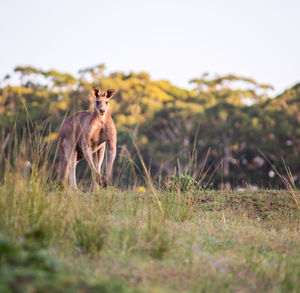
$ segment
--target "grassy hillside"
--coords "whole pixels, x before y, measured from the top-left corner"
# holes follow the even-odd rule
[[[172,143],[166,142],[167,149],[147,130],[148,137],[156,146],[148,151],[149,157],[143,153],[143,145],[148,146],[147,140],[141,145],[138,135],[126,133],[127,144],[120,145],[119,156],[115,163],[115,185],[96,193],[86,192],[90,179],[88,169],[81,168],[79,185],[82,191],[62,190],[55,182],[57,171],[57,147],[46,122],[36,125],[30,108],[26,108],[30,113],[24,114],[22,128],[18,128],[18,124],[10,125],[8,130],[0,129],[0,292],[146,292],[300,292],[300,194],[294,182],[297,178],[290,165],[292,159],[296,161],[298,149],[296,144],[292,144],[295,151],[290,161],[282,158],[281,169],[266,157],[268,167],[265,171],[250,163],[251,171],[258,179],[262,171],[267,177],[271,169],[274,179],[279,181],[287,190],[223,191],[226,182],[225,169],[217,175],[219,161],[209,157],[216,153],[213,147],[206,152],[188,152],[184,157],[188,166],[187,171],[183,169],[178,155],[171,156],[169,150]],[[169,163],[158,154],[163,154],[177,163],[168,167],[171,171],[163,177],[158,171],[151,179],[152,166],[148,158],[157,157],[161,168]],[[214,186],[215,180],[220,183],[221,190],[215,191],[206,188]],[[208,127],[208,131],[217,145],[221,144]],[[123,77],[120,82],[129,82],[132,77]],[[197,140],[189,140],[194,151]],[[297,104],[290,116],[297,112]],[[210,167],[204,169],[206,162]],[[259,134],[257,138],[266,138]],[[257,144],[266,146],[266,142]],[[161,88],[167,84],[160,83]]]
[[[180,192],[175,189],[150,191],[142,187],[135,190],[121,190],[111,187],[96,194],[59,190],[55,184],[47,181],[45,176],[32,175],[27,178],[17,172],[7,172],[0,190],[0,292],[299,292],[300,276],[300,217],[298,203],[300,192],[294,192],[293,196],[286,191],[234,191],[228,192],[191,189],[187,192]]]

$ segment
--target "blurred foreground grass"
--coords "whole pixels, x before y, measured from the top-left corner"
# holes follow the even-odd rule
[[[0,292],[300,292],[300,214],[294,199],[287,191],[230,191],[232,192],[191,190],[185,193],[176,191],[156,191],[156,197],[160,199],[163,215],[152,192],[142,188],[135,190],[121,190],[111,187],[96,194],[68,191],[62,191],[41,176],[34,176],[24,179],[20,174],[7,172],[0,189]],[[299,192],[295,191],[295,195],[299,198]]]

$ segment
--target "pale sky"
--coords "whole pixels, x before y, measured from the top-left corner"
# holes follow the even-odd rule
[[[106,65],[108,73],[116,71],[129,72],[147,71],[155,80],[164,79],[184,88],[189,88],[188,80],[201,76],[205,72],[223,74],[232,73],[252,78],[260,82],[272,84],[278,93],[300,81],[300,0],[279,0],[208,0],[204,1],[154,0],[150,1],[126,0],[99,1],[95,0],[50,0],[0,0],[0,41],[0,79],[12,72],[16,65],[30,65],[45,70],[54,69],[76,75],[79,69],[102,63]]]

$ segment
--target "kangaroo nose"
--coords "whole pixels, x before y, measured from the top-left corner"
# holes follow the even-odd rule
[[[106,110],[100,109],[99,111],[101,115],[103,115],[105,111]]]

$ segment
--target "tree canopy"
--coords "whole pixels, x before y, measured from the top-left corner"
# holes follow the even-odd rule
[[[10,132],[15,124],[17,133],[21,135],[29,116],[36,125],[41,125],[47,121],[51,126],[51,131],[44,134],[45,138],[49,140],[55,139],[61,123],[66,114],[70,115],[80,110],[91,108],[89,92],[93,85],[105,89],[114,88],[117,93],[111,104],[111,111],[118,133],[119,155],[115,172],[120,172],[125,150],[131,155],[138,169],[140,163],[135,154],[129,130],[154,178],[161,178],[179,172],[192,175],[196,180],[209,181],[216,187],[225,184],[232,187],[243,186],[250,184],[264,187],[281,186],[280,180],[274,176],[273,166],[280,172],[285,173],[285,164],[290,168],[295,183],[299,187],[300,169],[300,83],[273,98],[268,95],[272,86],[260,83],[252,79],[231,74],[223,76],[212,76],[206,73],[191,80],[192,90],[182,89],[165,80],[153,81],[149,74],[144,72],[137,73],[133,72],[128,73],[116,72],[105,75],[105,64],[100,64],[92,67],[79,70],[78,77],[53,70],[45,71],[29,66],[17,66],[13,72],[20,77],[20,84],[16,86],[10,85],[10,76],[6,76],[4,85],[0,90],[0,125],[3,137]]]

